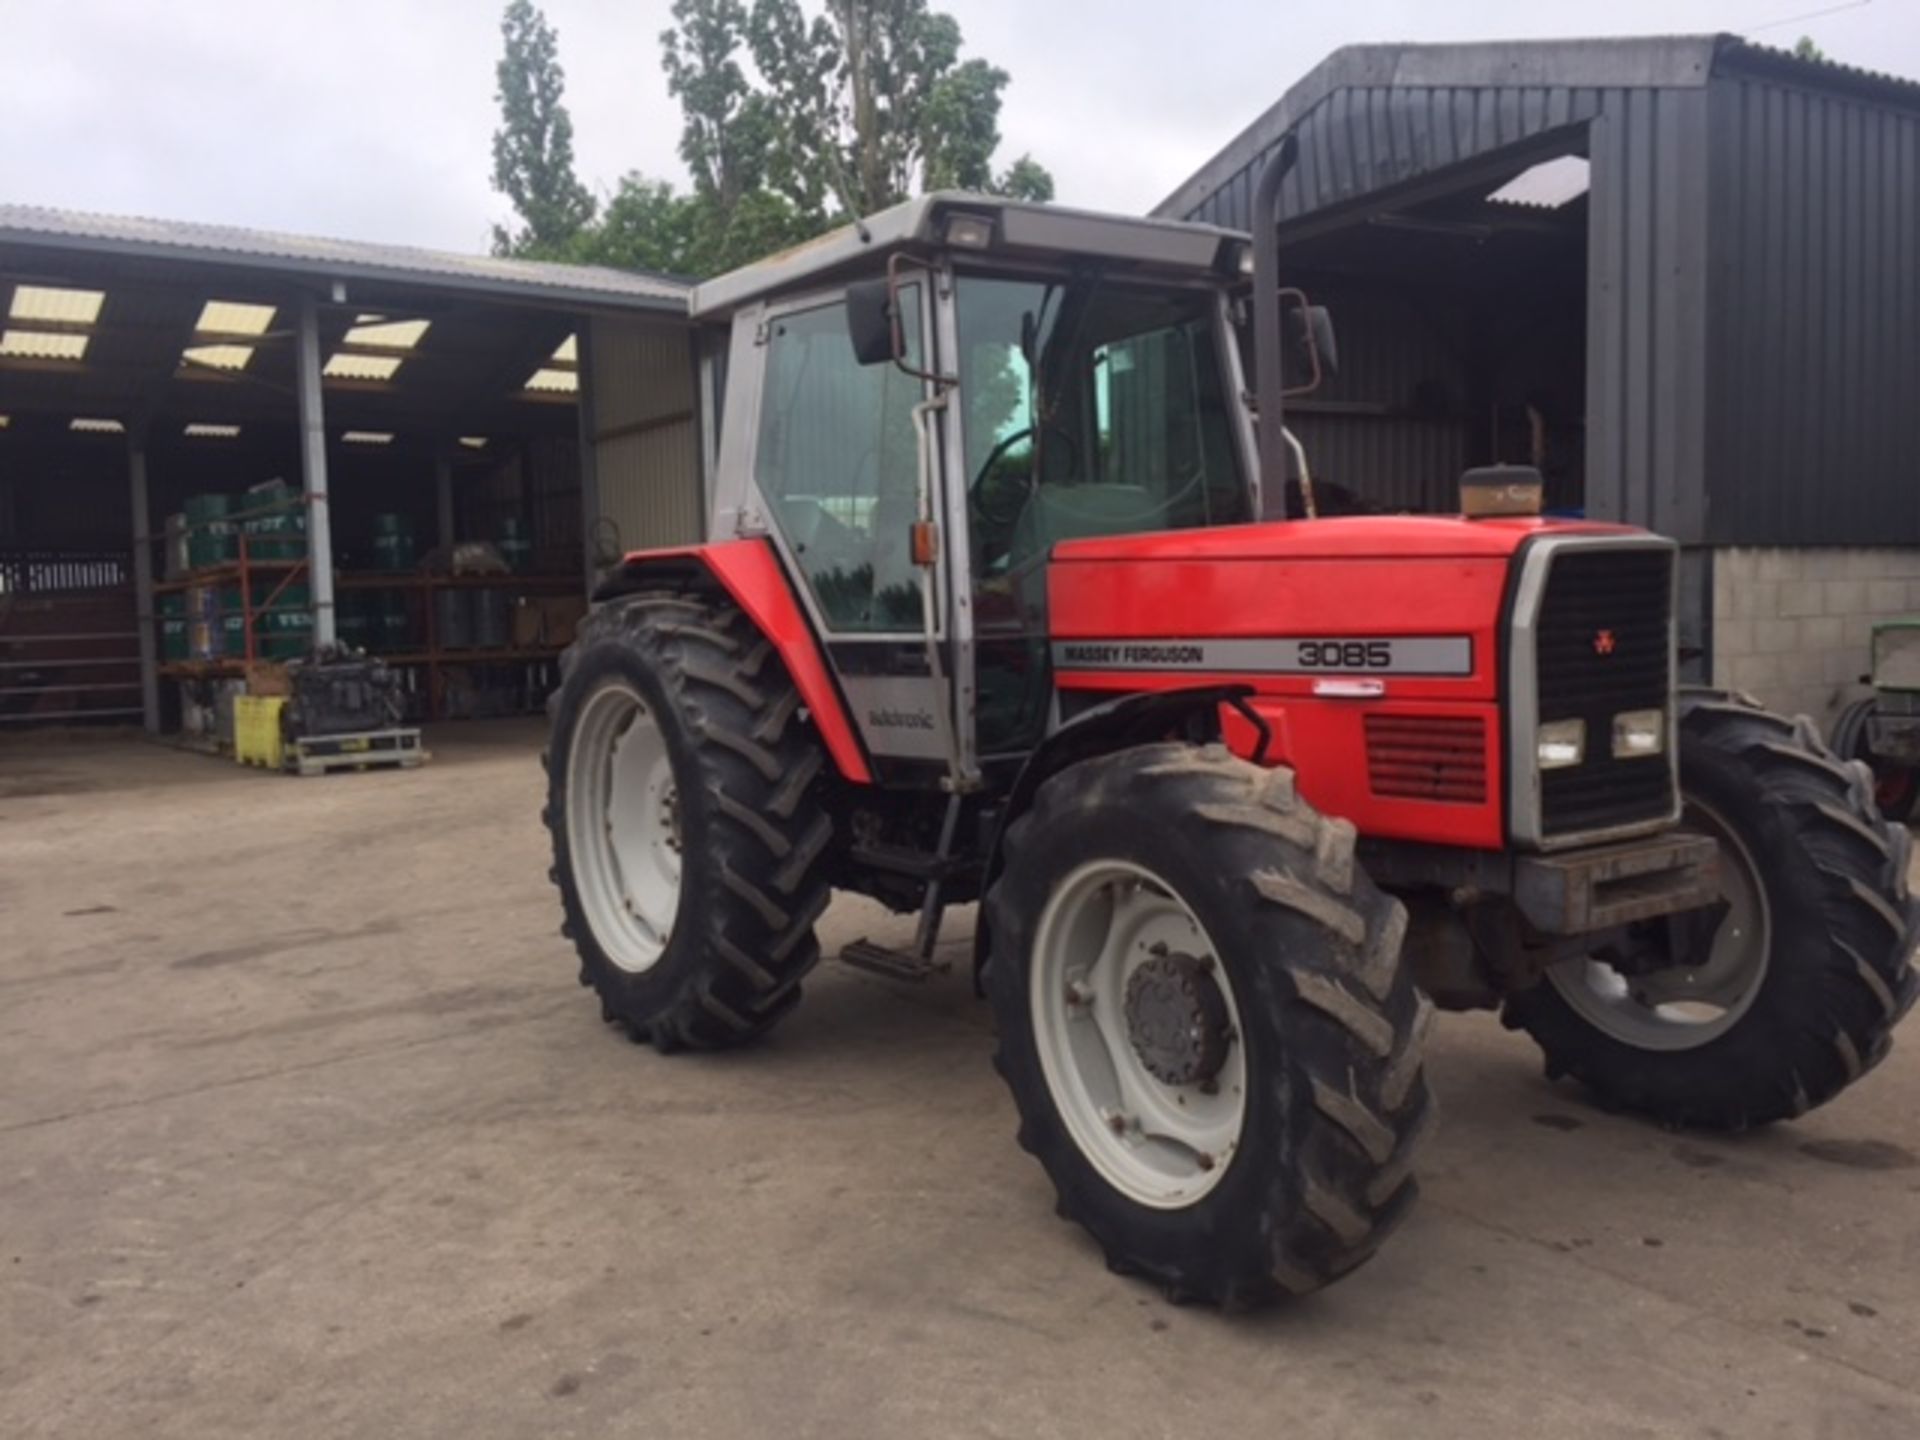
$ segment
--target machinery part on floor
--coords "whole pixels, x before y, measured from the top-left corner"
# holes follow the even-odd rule
[[[1835,1095],[1886,1056],[1894,1026],[1920,990],[1912,965],[1917,916],[1906,879],[1911,843],[1905,830],[1881,822],[1865,767],[1840,762],[1821,744],[1809,721],[1790,721],[1722,696],[1687,706],[1681,720],[1681,777],[1688,826],[1721,840],[1722,904],[1628,927],[1628,940],[1550,968],[1547,982],[1508,997],[1505,1016],[1541,1044],[1550,1075],[1570,1075],[1607,1102],[1672,1124],[1735,1129],[1795,1116]]]
[[[1060,1212],[1091,1231],[1115,1270],[1147,1276],[1174,1298],[1238,1307],[1319,1288],[1370,1257],[1417,1193],[1411,1165],[1433,1113],[1421,1062],[1432,1008],[1399,960],[1405,910],[1375,888],[1355,862],[1352,826],[1319,816],[1296,795],[1291,771],[1254,767],[1221,747],[1157,743],[1081,761],[1050,777],[1006,837],[1006,865],[985,901],[993,948],[985,978],[1000,1034],[996,1062],[1020,1110],[1019,1143],[1038,1157],[1058,1190]]]
[[[281,713],[283,732],[288,739],[354,735],[388,730],[401,724],[405,701],[400,674],[380,660],[331,648],[311,657],[288,661],[285,672],[291,693]]]
[[[564,680],[552,699],[546,812],[567,934],[580,955],[580,981],[599,993],[603,1018],[663,1051],[730,1046],[763,1033],[799,1000],[801,979],[820,957],[813,926],[826,904],[833,823],[815,793],[825,757],[770,642],[729,601],[707,595],[653,593],[624,598],[595,609],[562,659]]]

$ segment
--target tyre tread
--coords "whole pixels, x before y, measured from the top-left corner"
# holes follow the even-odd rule
[[[797,723],[798,695],[767,637],[727,597],[704,591],[653,591],[604,602],[590,613],[561,659],[562,686],[549,698],[548,801],[543,816],[555,847],[552,878],[566,907],[562,930],[579,954],[581,982],[597,991],[604,1020],[664,1053],[731,1046],[761,1035],[799,1000],[801,980],[820,957],[812,929],[828,903],[835,827],[823,800],[825,756],[812,726]],[[551,749],[567,731],[561,722],[585,697],[577,681],[586,655],[617,651],[605,664],[639,665],[657,679],[692,751],[702,794],[709,803],[705,893],[682,895],[683,917],[698,926],[692,958],[666,995],[614,967],[597,946],[567,876],[565,767]]]

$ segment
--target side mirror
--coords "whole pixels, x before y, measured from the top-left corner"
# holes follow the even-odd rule
[[[1321,376],[1330,378],[1337,375],[1339,367],[1336,334],[1329,309],[1321,305],[1309,305],[1304,312],[1308,343],[1316,356]]]
[[[895,313],[891,282],[887,278],[854,283],[847,287],[845,301],[849,334],[857,362],[863,366],[888,363],[900,358],[896,343]]]
[[[1294,302],[1284,313],[1283,336],[1287,373],[1304,378],[1288,386],[1285,393],[1290,396],[1310,393],[1338,371],[1337,340],[1328,307],[1309,303],[1305,295],[1297,290],[1285,290],[1282,300]]]

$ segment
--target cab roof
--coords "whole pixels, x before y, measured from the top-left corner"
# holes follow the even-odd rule
[[[947,190],[922,196],[695,286],[688,303],[694,318],[714,318],[774,293],[796,290],[839,271],[854,270],[876,274],[887,256],[901,249],[933,247],[982,257],[1068,255],[1153,271],[1234,273],[1245,234],[1209,225],[1118,215]],[[986,221],[990,238],[985,246],[959,244],[949,238],[948,225],[958,215]]]

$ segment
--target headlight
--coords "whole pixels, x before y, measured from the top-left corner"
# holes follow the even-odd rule
[[[1659,708],[1617,713],[1612,722],[1612,756],[1617,759],[1636,758],[1661,754],[1665,749],[1667,725],[1665,712]]]
[[[1579,765],[1584,760],[1585,726],[1583,719],[1572,719],[1546,723],[1540,726],[1537,735],[1537,765],[1542,771]]]
[[[993,224],[990,219],[973,214],[955,213],[948,218],[945,230],[946,243],[954,247],[978,250],[990,249],[993,242]]]

